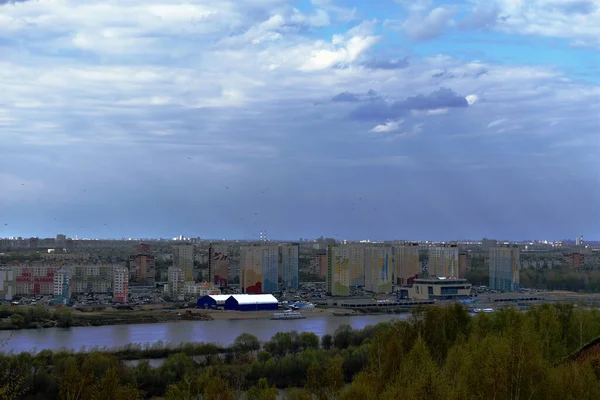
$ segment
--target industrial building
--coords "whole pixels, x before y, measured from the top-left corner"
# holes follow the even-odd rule
[[[433,278],[429,279],[415,279],[412,286],[400,289],[400,297],[404,299],[419,300],[455,300],[468,298],[470,294],[472,285],[465,279],[460,279]]]
[[[224,306],[225,310],[249,311],[277,310],[279,304],[277,299],[272,294],[260,294],[256,295],[244,294],[239,295],[232,295],[225,301]]]
[[[224,307],[226,301],[232,295],[206,295],[201,297],[197,300],[197,304],[198,308],[206,309],[209,308]]]

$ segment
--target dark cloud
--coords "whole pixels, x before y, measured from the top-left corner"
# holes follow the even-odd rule
[[[432,78],[436,78],[437,79],[441,78],[450,79],[455,77],[453,74],[447,71],[443,71],[432,75]]]
[[[409,63],[407,58],[398,60],[380,59],[372,59],[367,61],[362,64],[365,67],[372,69],[394,70],[401,69],[408,67]]]
[[[591,1],[587,0],[581,1],[572,1],[567,3],[555,4],[549,4],[547,8],[560,11],[566,14],[571,15],[576,14],[585,15],[593,13],[596,9],[597,6]]]
[[[355,94],[348,92],[343,92],[338,94],[331,99],[332,102],[358,102],[362,100]]]
[[[440,88],[440,89],[428,95],[420,95],[389,103],[378,97],[372,99],[354,110],[350,115],[351,118],[361,120],[374,120],[378,121],[397,118],[402,116],[411,110],[425,111],[446,108],[464,108],[468,107],[468,103],[465,97],[460,96],[451,89],[447,88]]]
[[[375,90],[371,89],[365,94],[357,94],[349,92],[343,92],[338,94],[331,99],[332,102],[356,102],[373,101],[380,98],[380,97]]]

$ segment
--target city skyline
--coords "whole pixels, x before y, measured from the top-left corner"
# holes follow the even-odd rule
[[[600,125],[600,67],[597,56],[600,45],[600,5],[598,1],[534,0],[447,1],[435,0],[252,0],[129,1],[1,1],[0,84],[4,88],[0,107],[0,236],[54,236],[57,231],[80,237],[172,237],[176,235],[257,240],[262,229],[272,238],[331,237],[341,240],[410,238],[435,241],[489,237],[516,240],[535,238],[599,238],[600,177],[597,165]]]

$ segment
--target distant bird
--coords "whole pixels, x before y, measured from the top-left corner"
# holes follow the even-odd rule
[[[253,214],[256,215],[258,215],[258,213]]]
[[[191,160],[191,157],[188,157],[188,160]]]
[[[227,189],[229,189],[228,185],[226,188]]]
[[[20,185],[24,186],[26,184],[23,183]]]

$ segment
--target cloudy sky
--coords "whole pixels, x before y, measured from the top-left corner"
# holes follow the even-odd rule
[[[78,237],[172,237],[176,235],[252,239],[263,229],[273,238],[332,236],[341,239],[423,239],[442,240],[489,237],[508,239],[561,239],[582,236],[600,238],[600,0],[299,0],[24,0],[0,2],[0,236],[53,236],[59,232]]]

